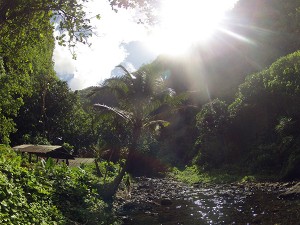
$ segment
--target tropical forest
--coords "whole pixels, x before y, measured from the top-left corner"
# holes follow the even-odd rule
[[[226,0],[222,1],[190,0],[0,0],[0,224],[19,225],[72,225],[125,224],[129,225],[268,224],[296,225],[300,223],[300,0]],[[150,60],[146,60],[142,49],[129,50],[128,38],[137,39],[139,32],[114,22],[114,17],[133,14],[134,19],[133,25],[146,30],[149,49],[156,52]],[[97,81],[75,88],[73,81],[91,77],[90,63],[96,68]],[[59,68],[67,71],[67,64],[61,52],[68,52],[76,72],[63,76]],[[121,41],[116,46],[117,51],[127,51],[121,60],[112,44],[118,37]],[[133,60],[142,62],[137,67],[125,61],[134,54]],[[111,63],[113,73],[102,72]],[[82,56],[82,47],[93,52]],[[93,21],[109,25],[97,28]],[[111,36],[101,33],[101,29],[113,32]],[[105,56],[97,57],[96,50]]]

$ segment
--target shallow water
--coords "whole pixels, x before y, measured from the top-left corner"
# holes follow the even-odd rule
[[[243,186],[233,185],[215,186],[198,188],[180,187],[177,186],[176,194],[168,197],[169,201],[169,205],[160,205],[161,194],[168,196],[168,194],[163,193],[163,189],[168,189],[163,182],[153,188],[160,188],[158,193],[152,191],[151,196],[147,195],[143,196],[142,191],[149,193],[149,185],[145,188],[137,188],[133,190],[134,194],[139,195],[138,198],[134,198],[125,205],[119,212],[125,224],[144,225],[155,225],[162,224],[166,225],[181,224],[193,225],[198,224],[267,224],[296,225],[300,224],[300,199],[281,199],[277,196],[285,189],[280,186],[265,185],[261,186],[253,185]]]

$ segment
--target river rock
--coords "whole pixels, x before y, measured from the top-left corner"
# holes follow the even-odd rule
[[[166,198],[162,199],[161,198],[160,204],[164,206],[172,205],[172,201],[170,199]]]
[[[278,196],[281,198],[291,198],[300,197],[300,182],[297,183],[297,184],[293,186],[283,193]]]
[[[138,202],[128,202],[121,207],[121,211],[126,212],[130,212],[147,211],[152,210],[153,206],[147,202],[140,202],[136,201]]]

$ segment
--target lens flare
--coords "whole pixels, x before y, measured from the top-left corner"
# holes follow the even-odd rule
[[[160,22],[152,31],[145,42],[152,51],[158,54],[163,53],[173,55],[183,54],[191,48],[192,46],[205,41],[218,29],[219,25],[223,18],[226,11],[232,7],[237,0],[225,0],[221,1],[213,0],[164,0],[162,3],[158,13]]]

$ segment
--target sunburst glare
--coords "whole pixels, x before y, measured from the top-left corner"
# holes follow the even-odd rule
[[[225,0],[221,1],[213,0],[169,0],[164,0],[161,5],[160,9],[158,13],[160,21],[159,25],[153,29],[151,33],[145,41],[149,48],[156,53],[163,53],[173,55],[177,55],[185,53],[192,45],[206,41],[218,28],[219,24],[222,20],[226,11],[231,8],[237,0]]]

